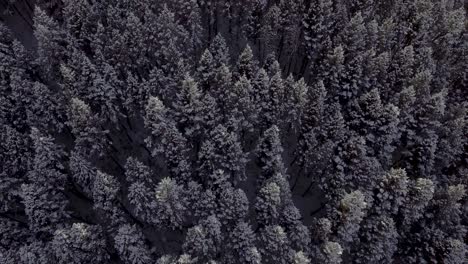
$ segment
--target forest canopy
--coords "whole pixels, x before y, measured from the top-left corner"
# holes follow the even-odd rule
[[[30,38],[18,38],[19,25],[0,18],[0,264],[83,264],[87,263],[182,264],[441,263],[462,264],[467,262],[468,201],[466,191],[468,180],[468,43],[467,2],[460,0],[410,0],[390,1],[362,0],[161,0],[68,0],[46,1],[12,0],[0,3],[0,16],[20,16],[30,27]]]

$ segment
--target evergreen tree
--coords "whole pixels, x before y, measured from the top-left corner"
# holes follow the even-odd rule
[[[283,115],[285,111],[284,107],[285,93],[285,89],[284,82],[282,78],[280,73],[276,73],[270,80],[266,93],[266,97],[263,98],[261,103],[264,109],[260,118],[262,125],[266,127],[273,125],[283,126],[283,123],[280,119]]]
[[[157,156],[162,155],[167,163],[167,166],[171,173],[174,177],[183,180],[187,180],[189,175],[189,160],[188,162],[189,149],[187,145],[187,140],[178,129],[173,121],[167,109],[161,101],[156,97],[150,97],[146,107],[145,126],[150,130],[151,136],[145,140],[151,149],[152,147],[151,156]]]
[[[282,175],[286,176],[286,170],[283,163],[282,158],[283,148],[280,139],[279,130],[277,126],[274,125],[265,131],[256,148],[256,153],[258,165],[261,169],[260,180],[262,181],[266,179],[270,178],[274,176],[278,173]]]
[[[107,139],[105,136],[109,131],[103,130],[98,119],[93,114],[89,105],[88,105],[83,101],[77,98],[72,98],[70,104],[68,114],[68,124],[71,128],[71,131],[76,138],[75,143],[75,147],[80,154],[85,155],[102,155],[102,152],[106,150],[107,146]]]
[[[183,247],[184,251],[197,256],[199,261],[208,260],[217,255],[222,237],[221,236],[221,229],[220,231],[221,224],[215,216],[209,217],[200,224],[188,230]]]
[[[115,241],[115,247],[123,260],[128,263],[135,264],[141,264],[150,263],[151,259],[150,253],[148,249],[144,243],[144,239],[142,233],[134,226],[128,225],[124,225],[119,227],[118,231],[114,239]]]
[[[256,240],[254,232],[250,226],[250,225],[242,221],[237,223],[233,229],[229,234],[230,239],[227,242],[226,246],[229,250],[225,260],[229,263],[235,263],[239,261],[243,263],[255,263],[251,256],[251,249],[255,247],[255,242]]]
[[[301,251],[299,251],[295,253],[293,257],[293,264],[310,264],[311,262],[309,258]]]
[[[173,12],[168,9],[167,5],[164,5],[156,19],[148,25],[157,29],[154,33],[155,49],[155,56],[157,68],[155,70],[152,77],[157,85],[158,90],[156,95],[166,100],[172,99],[175,95],[176,88],[180,81],[178,78],[182,76],[180,74],[182,71],[185,75],[185,64],[184,60],[188,52],[186,48],[191,48],[187,47],[188,39],[188,32],[177,22]]]
[[[260,40],[264,43],[263,52],[265,54],[269,54],[277,50],[280,43],[281,33],[280,35],[281,27],[281,11],[279,7],[274,4],[268,10],[263,18],[262,25],[260,29]]]
[[[1,192],[0,199],[0,207],[2,212],[7,212],[21,205],[21,184],[25,182],[29,170],[32,162],[34,148],[32,146],[32,138],[27,134],[21,133],[12,127],[5,124],[0,129],[0,148],[3,150],[0,153],[0,157],[3,161],[0,165],[0,188]]]
[[[200,83],[201,90],[205,92],[210,91],[215,88],[211,86],[213,85],[217,67],[215,64],[213,55],[212,54],[209,49],[206,49],[202,54],[198,63],[198,66],[196,70],[196,75],[199,85]]]
[[[331,48],[331,37],[336,29],[333,26],[334,21],[333,12],[334,11],[333,2],[328,0],[318,0],[312,2],[302,21],[304,29],[304,44],[307,49],[307,56],[313,61],[317,60],[318,61],[322,60],[327,50]]]
[[[393,215],[397,214],[407,200],[409,180],[406,174],[405,170],[399,169],[391,169],[384,177],[377,187],[373,209],[377,211],[380,214],[388,214]]]
[[[339,243],[328,241],[323,244],[321,248],[320,252],[317,257],[319,261],[321,261],[325,263],[329,263],[338,264],[342,262],[342,258],[343,250]]]
[[[228,107],[230,114],[229,123],[234,127],[240,131],[243,136],[247,132],[253,132],[254,127],[257,123],[257,115],[255,106],[253,100],[253,89],[250,80],[243,76],[234,84],[233,89],[228,95],[227,101]]]
[[[56,77],[58,67],[62,60],[66,58],[67,54],[66,49],[68,44],[65,32],[60,28],[59,24],[46,14],[40,7],[36,7],[34,11],[34,34],[38,42],[38,63],[43,67],[44,73],[48,78],[52,79]]]
[[[280,193],[281,191],[280,187],[275,183],[271,182],[262,187],[259,192],[256,202],[255,207],[257,214],[257,221],[260,223],[265,225],[278,223],[279,218],[281,213],[282,206],[281,195]]]
[[[0,264],[65,263],[157,263],[161,264],[272,263],[465,263],[466,248],[467,125],[467,50],[466,5],[463,1],[285,0],[216,1],[212,0],[22,1],[3,1],[0,28]]]
[[[255,76],[254,75],[257,70],[257,62],[254,58],[253,52],[250,46],[248,44],[240,54],[237,61],[236,68],[236,77],[238,78],[242,76],[243,75],[245,75],[247,79],[251,79]]]
[[[31,125],[45,130],[51,128],[57,129],[57,131],[61,131],[63,129],[65,117],[64,114],[63,103],[59,102],[62,100],[61,96],[52,92],[48,87],[41,83],[35,82],[32,87],[32,94],[31,99],[32,103],[28,111],[28,118]]]
[[[269,98],[269,77],[266,71],[262,67],[256,74],[252,81],[253,101],[256,107],[256,111],[258,114],[258,121],[262,126],[262,130],[265,122],[265,117],[264,117],[269,110],[266,98]]]
[[[155,215],[152,216],[152,223],[154,220],[154,224],[160,225],[161,228],[165,228],[176,229],[181,227],[184,222],[186,214],[185,209],[186,211],[187,202],[183,192],[183,186],[179,185],[176,181],[170,178],[163,178],[158,184],[155,191],[155,196],[156,198],[154,202],[156,210]]]
[[[108,219],[112,221],[120,221],[120,212],[117,207],[118,203],[118,197],[117,197],[120,187],[119,183],[115,177],[106,173],[97,170],[92,185],[92,196],[94,203],[94,209],[103,212]]]
[[[239,221],[243,219],[248,215],[249,207],[249,202],[247,197],[245,193],[242,189],[235,189],[231,187],[227,187],[223,189],[222,188],[219,200],[219,209],[217,215],[220,221],[224,224],[233,223]]]
[[[261,231],[259,235],[259,239],[262,243],[260,249],[262,256],[262,260],[267,263],[290,263],[291,259],[293,253],[290,247],[290,242],[287,237],[286,233],[282,227],[277,225],[269,225],[264,227]]]
[[[385,216],[369,217],[362,223],[363,229],[360,233],[362,243],[356,254],[356,261],[359,263],[375,263],[388,262],[393,259],[393,254],[396,252],[398,239],[398,234],[393,219]]]
[[[200,114],[201,102],[201,94],[197,84],[194,79],[187,74],[182,84],[181,89],[177,94],[177,98],[174,103],[175,115],[177,119],[178,125],[184,133],[187,138],[192,139],[191,141],[195,141],[199,135],[201,131],[201,118]]]
[[[37,241],[21,246],[17,251],[17,258],[11,261],[16,261],[16,263],[23,263],[27,264],[39,262],[45,262],[45,263],[53,261],[56,263],[57,259],[52,251],[52,247],[50,243],[41,242]]]
[[[58,261],[57,263],[72,263],[76,264],[85,262],[102,263],[106,263],[110,258],[106,250],[106,241],[104,235],[99,227],[94,226],[81,223],[74,223],[70,228],[59,229],[54,233],[54,237],[52,243],[52,249]]]
[[[219,67],[224,64],[225,65],[230,65],[230,52],[225,39],[224,38],[221,34],[217,34],[210,44],[209,50],[213,56],[213,60],[215,67]]]
[[[230,177],[232,182],[236,183],[245,180],[245,170],[246,158],[238,139],[237,134],[230,132],[222,125],[218,125],[210,134],[210,138],[206,140],[202,145],[198,156],[200,176],[207,181],[209,178],[216,170],[221,169]]]
[[[345,195],[342,199],[339,206],[339,210],[338,214],[340,218],[340,221],[337,234],[339,238],[343,245],[347,245],[355,240],[360,228],[360,224],[364,217],[366,213],[366,209],[367,205],[364,195],[359,191],[355,191]],[[345,247],[346,250],[349,247]]]
[[[402,209],[403,213],[403,220],[404,226],[409,227],[409,225],[421,218],[423,214],[426,207],[429,203],[433,197],[434,193],[434,184],[431,180],[422,178],[417,178],[409,187],[409,194],[408,201],[404,205]]]
[[[55,229],[62,225],[68,218],[68,214],[65,209],[67,204],[67,200],[63,193],[66,181],[66,175],[63,174],[63,166],[61,163],[64,153],[53,141],[51,137],[41,134],[37,129],[33,129],[31,135],[34,146],[34,154],[33,165],[28,173],[28,182],[23,184],[21,187],[24,209],[28,219],[31,231],[38,233],[42,232],[52,234]]]
[[[302,124],[302,118],[305,114],[307,104],[309,100],[307,96],[309,88],[306,84],[304,79],[302,78],[295,82],[292,75],[289,75],[285,82],[286,103],[284,107],[285,111],[283,118],[287,118],[289,120],[289,127],[297,131],[298,131]]]
[[[77,183],[86,193],[91,194],[91,187],[94,179],[97,172],[96,169],[90,161],[77,151],[73,151],[70,156],[70,163],[69,161],[70,170],[73,181]]]

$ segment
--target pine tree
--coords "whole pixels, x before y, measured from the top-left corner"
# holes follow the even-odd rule
[[[235,189],[231,187],[226,187],[220,191],[219,205],[219,209],[217,215],[220,221],[225,225],[230,223],[234,223],[243,219],[248,215],[249,209],[249,201],[245,193],[242,189]]]
[[[257,40],[259,37],[260,32],[262,15],[265,10],[266,10],[267,6],[267,2],[262,0],[255,0],[250,2],[247,2],[250,4],[246,10],[246,23],[244,27],[244,32],[245,30],[246,36],[250,39]]]
[[[302,216],[300,212],[293,204],[289,204],[284,207],[282,211],[281,221],[281,225],[285,227],[287,231],[289,240],[290,239],[292,248],[297,251],[303,251],[307,252],[310,247],[311,235],[309,230],[302,222]]]
[[[320,65],[319,63],[326,59],[327,51],[332,49],[332,41],[331,36],[333,36],[339,28],[334,27],[333,25],[338,18],[335,18],[333,14],[335,10],[334,9],[333,2],[329,0],[318,0],[312,2],[308,10],[306,11],[302,20],[303,32],[304,32],[303,39],[303,44],[306,48],[306,57],[316,65]],[[306,62],[304,58],[303,63]]]
[[[176,181],[170,178],[163,178],[158,184],[155,191],[155,209],[156,207],[155,215],[152,216],[154,224],[160,225],[160,228],[179,229],[184,222],[186,215],[186,209],[187,203],[186,198],[183,191],[183,186],[179,185]]]
[[[201,104],[201,96],[202,96],[197,84],[193,78],[186,74],[185,78],[182,82],[181,90],[177,94],[177,98],[174,103],[175,115],[176,116],[178,125],[184,133],[188,139],[193,139],[190,141],[195,141],[201,132],[201,118],[200,114]]]
[[[147,247],[144,242],[143,234],[135,226],[129,225],[124,225],[119,227],[118,231],[114,239],[115,241],[115,247],[118,252],[120,257],[127,263],[136,264],[143,264],[150,263],[151,259],[150,253]]]
[[[201,24],[202,24],[201,11],[196,0],[192,0],[188,2],[189,5],[186,25],[187,23],[186,29],[188,33],[188,41],[189,39],[188,46],[189,50],[194,54],[198,54],[198,52],[204,43],[205,35],[204,29]]]
[[[165,255],[162,256],[162,257],[158,259],[156,263],[159,264],[192,264],[196,263],[197,259],[196,258],[192,258],[190,255],[186,254],[183,254],[179,256]]]
[[[119,183],[115,177],[109,174],[97,170],[92,185],[92,196],[94,203],[94,209],[104,213],[105,216],[111,221],[120,221],[120,212],[117,207],[118,203],[118,197],[117,197],[120,187]]]
[[[44,232],[50,234],[68,218],[68,214],[65,209],[67,204],[67,200],[63,193],[65,187],[66,177],[63,173],[63,167],[61,163],[64,154],[62,149],[56,145],[51,137],[41,134],[37,129],[33,129],[31,136],[34,146],[35,153],[33,161],[33,165],[28,173],[28,182],[21,186],[22,196],[26,214],[32,231],[37,233]]]
[[[59,229],[54,233],[54,237],[52,243],[52,248],[59,264],[66,263],[72,263],[74,264],[91,262],[94,263],[106,263],[110,258],[106,250],[106,241],[101,229],[97,226],[89,225],[81,223],[74,223],[70,228]]]
[[[30,235],[30,231],[26,225],[21,224],[21,222],[16,221],[13,219],[9,219],[6,217],[2,217],[0,221],[0,229],[4,234],[0,240],[0,259],[5,263],[12,263],[19,262],[18,258],[21,258],[20,252],[26,257],[26,253],[24,252],[23,247],[26,247],[25,242]],[[46,249],[41,250],[43,251],[35,252],[32,250],[29,251],[31,256],[35,253],[44,254],[45,256]]]
[[[0,77],[0,86],[2,89],[0,107],[0,119],[3,123],[8,124],[21,132],[29,129],[28,110],[32,104],[31,100],[33,96],[32,89],[32,79],[29,73],[33,70],[33,62],[31,57],[19,41],[13,39],[10,31],[4,26],[0,24],[0,35],[3,39],[0,43],[1,47],[1,53],[0,58],[2,62],[2,74]]]
[[[257,214],[257,221],[263,225],[276,224],[279,222],[279,218],[281,213],[282,206],[281,193],[280,195],[281,190],[279,186],[275,183],[271,182],[262,187],[259,192],[255,205],[255,207]]]
[[[339,190],[345,188],[355,189],[360,188],[363,192],[370,193],[376,186],[379,180],[383,175],[382,167],[376,158],[368,154],[364,138],[354,135],[351,132],[346,138],[346,140],[337,145],[337,152],[332,165],[335,171],[331,174],[329,174],[325,180],[326,186],[331,193],[330,199],[337,193],[333,193],[333,190]]]
[[[399,123],[399,109],[390,104],[384,106],[381,101],[380,94],[376,88],[358,98],[359,100],[351,106],[357,110],[350,112],[350,117],[352,117],[352,121],[350,121],[350,126],[361,134],[366,136],[367,144],[371,146],[370,151],[375,152],[375,154],[384,165],[389,166],[392,161],[391,159],[392,153],[395,148],[394,143],[399,137],[398,125]]]
[[[463,211],[462,210],[462,204],[463,200],[466,196],[466,187],[462,183],[457,185],[451,185],[446,188],[434,203],[437,211],[435,215],[435,219],[433,220],[433,224],[438,226],[439,229],[451,236],[459,238],[463,236],[465,232],[461,224]]]
[[[91,194],[91,187],[94,179],[97,172],[96,169],[90,161],[77,151],[72,151],[70,158],[69,167],[70,165],[70,170],[73,181],[77,183],[87,194]]]
[[[240,131],[243,136],[247,132],[253,132],[254,127],[257,122],[257,115],[252,95],[253,94],[251,82],[244,76],[243,76],[234,84],[233,89],[228,95],[227,102],[230,115],[229,122],[234,127]]]
[[[139,79],[137,75],[133,74],[129,71],[127,75],[125,84],[123,85],[126,89],[122,93],[122,98],[124,106],[124,109],[128,118],[132,117],[144,111],[145,102],[147,102],[150,95],[150,90],[148,86],[146,81]]]
[[[279,130],[277,126],[273,125],[269,129],[265,131],[257,146],[255,153],[256,153],[258,165],[261,169],[260,180],[262,181],[266,179],[270,178],[274,176],[278,173],[282,175],[286,176],[286,170],[284,166],[282,158],[283,148],[280,139]]]
[[[97,64],[98,71],[95,76],[92,82],[92,86],[90,87],[88,97],[91,102],[95,103],[96,108],[97,107],[99,116],[105,120],[109,120],[113,123],[117,123],[121,111],[119,102],[121,98],[120,93],[121,82],[122,81],[118,80],[117,73],[114,67],[107,63],[103,63],[102,65]]]
[[[154,201],[155,191],[149,186],[148,186],[146,182],[138,182],[138,181],[131,184],[128,189],[128,199],[131,206],[133,206],[133,211],[138,218],[146,222],[153,222],[153,219],[155,211],[155,206]]]
[[[258,114],[258,122],[263,125],[264,121],[264,117],[269,110],[266,98],[269,98],[269,77],[266,71],[262,67],[256,74],[254,78],[251,82],[252,82],[253,97],[253,101],[256,107],[256,111]]]
[[[185,73],[185,58],[188,52],[187,49],[188,32],[176,21],[174,14],[170,11],[166,5],[164,5],[156,19],[148,25],[157,29],[154,34],[155,48],[155,53],[156,65],[159,65],[154,72],[153,79],[158,85],[159,91],[156,95],[166,100],[172,99],[175,95],[176,88],[180,81],[181,72]]]
[[[167,163],[167,166],[174,178],[182,180],[187,180],[190,174],[190,164],[188,159],[189,151],[187,140],[178,129],[167,109],[161,101],[156,97],[150,97],[146,106],[145,126],[148,128],[151,134],[145,141],[151,149],[151,155],[154,156],[162,155]]]
[[[212,0],[125,1],[9,1],[2,3],[6,10],[0,16],[0,130],[0,264],[67,263],[252,264],[269,263],[464,263],[466,256],[466,186],[467,76],[466,5],[463,1],[285,0],[216,1]],[[303,201],[296,196],[300,189]]]
[[[345,195],[342,199],[339,206],[339,210],[338,214],[340,218],[340,221],[337,234],[339,238],[343,245],[347,245],[353,242],[357,236],[360,228],[360,224],[364,217],[366,213],[367,205],[364,195],[359,191],[354,191]],[[344,249],[349,249],[349,247],[345,247]]]
[[[398,235],[393,219],[385,216],[369,217],[362,224],[363,228],[360,232],[361,240],[360,246],[356,255],[356,263],[373,263],[390,262],[393,258],[393,254],[397,251]]]
[[[71,131],[76,138],[75,143],[75,147],[81,155],[102,155],[107,148],[107,139],[105,136],[109,131],[103,130],[98,119],[93,114],[89,105],[88,105],[83,101],[78,98],[72,98],[70,104],[68,114],[68,124],[71,128]]]
[[[198,256],[199,261],[211,259],[212,257],[216,256],[221,240],[221,231],[220,229],[221,225],[215,216],[209,217],[200,224],[194,227],[189,229],[185,239],[183,246],[184,251],[189,253],[189,254]]]
[[[76,47],[84,48],[88,42],[92,40],[93,34],[96,29],[96,25],[93,21],[94,19],[98,19],[98,13],[93,9],[93,5],[87,2],[77,2],[67,0],[63,2],[63,18],[65,21],[65,27],[70,34],[73,38],[76,43],[72,44]]]
[[[218,108],[220,109],[223,122],[226,122],[229,115],[229,111],[227,103],[228,94],[232,91],[232,85],[233,77],[230,69],[226,64],[221,64],[217,69],[215,73],[215,78],[212,91],[211,96],[217,100]]]
[[[285,111],[283,118],[289,119],[289,128],[291,128],[297,132],[302,125],[302,117],[305,115],[307,103],[309,102],[307,95],[309,91],[309,88],[305,82],[304,77],[295,82],[292,75],[289,75],[285,82],[285,90],[287,103],[284,107]]]
[[[201,98],[201,104],[199,114],[201,121],[200,121],[202,128],[202,135],[204,136],[208,135],[210,131],[213,131],[218,124],[221,123],[223,118],[220,107],[217,103],[217,100],[213,96],[207,93]]]
[[[237,79],[243,75],[245,75],[247,79],[252,79],[254,76],[255,72],[257,72],[258,63],[254,58],[253,52],[250,46],[248,44],[240,54],[237,61],[236,68],[236,77]]]
[[[285,111],[284,105],[285,95],[285,89],[284,82],[281,76],[281,73],[277,73],[272,77],[271,77],[266,95],[266,97],[262,98],[263,102],[261,103],[264,108],[260,117],[260,121],[263,127],[268,127],[272,125],[277,125],[281,127],[283,126],[283,122],[280,119],[283,115]]]
[[[56,77],[57,70],[60,62],[66,58],[67,54],[66,49],[68,44],[65,33],[60,28],[59,24],[50,17],[40,8],[36,7],[34,11],[34,34],[38,42],[38,63],[44,68],[44,73],[48,78],[52,79]]]
[[[215,37],[210,44],[209,50],[213,56],[213,60],[215,67],[219,67],[224,64],[225,65],[230,65],[230,52],[225,40],[223,36],[219,33],[215,36]]]
[[[342,258],[343,250],[339,243],[329,241],[324,243],[323,244],[321,248],[320,252],[321,253],[317,255],[318,260],[321,262],[333,264],[338,264],[342,262]]]
[[[311,226],[311,239],[313,244],[318,244],[328,240],[328,236],[331,234],[332,230],[332,223],[329,219],[325,218],[321,217],[323,218],[314,219],[314,220]]]
[[[310,264],[311,262],[309,258],[301,251],[299,251],[295,253],[294,254],[292,262],[294,264]]]
[[[218,125],[210,134],[210,138],[208,139],[202,144],[198,157],[200,175],[206,182],[212,174],[218,169],[222,169],[231,179],[234,184],[245,179],[245,172],[246,158],[238,139],[237,134],[229,131],[222,125]]]
[[[45,85],[39,82],[35,82],[32,87],[32,94],[31,99],[32,103],[28,111],[28,118],[31,125],[45,130],[51,128],[61,131],[63,129],[65,117],[64,114],[63,103],[61,103],[62,98],[61,98],[60,94],[55,94]]]
[[[378,214],[387,215],[396,215],[402,207],[406,201],[408,193],[409,181],[405,170],[401,169],[391,169],[384,177],[377,187],[375,197],[373,208]]]
[[[52,251],[53,249],[50,243],[40,241],[36,241],[24,245],[19,248],[16,253],[16,258],[10,263],[34,263],[41,262],[45,263],[50,262],[57,262],[57,259]]]
[[[290,247],[290,243],[286,234],[286,233],[282,227],[277,225],[268,225],[261,230],[259,237],[261,243],[260,251],[262,255],[262,260],[267,263],[291,263],[291,258],[293,253]]]
[[[446,249],[446,253],[444,257],[444,262],[449,263],[461,263],[464,261],[467,251],[466,245],[460,240],[456,239],[450,239],[447,241],[447,245],[444,246],[448,249]]]
[[[219,208],[218,205],[217,200],[216,193],[215,193],[209,189],[207,189],[207,190],[201,193],[198,200],[197,200],[194,205],[195,209],[194,215],[202,218],[207,217],[212,215],[216,215],[217,212]]]
[[[206,49],[202,54],[198,62],[198,66],[196,70],[196,77],[200,86],[201,90],[204,92],[210,91],[215,88],[213,87],[216,70],[217,67],[216,67],[213,56],[209,49]]]
[[[5,124],[0,129],[0,148],[3,150],[0,153],[0,157],[2,161],[0,165],[0,188],[2,195],[0,195],[0,207],[2,212],[7,212],[21,205],[21,184],[24,183],[27,178],[27,174],[33,162],[32,161],[34,148],[32,146],[32,138],[27,134],[20,133],[19,131],[10,126]]]
[[[408,199],[404,205],[402,209],[404,226],[407,226],[413,223],[422,217],[425,209],[433,197],[434,193],[434,184],[431,180],[422,178],[417,178],[409,187],[409,195]]]
[[[252,260],[249,252],[255,245],[256,238],[254,232],[249,224],[242,221],[237,223],[233,229],[229,234],[230,239],[227,242],[226,247],[229,249],[226,258],[227,263],[235,263],[239,261],[244,263],[252,263]]]
[[[140,161],[137,159],[133,157],[129,157],[126,162],[125,167],[125,175],[127,182],[132,183],[136,182],[140,182],[151,183],[152,181],[152,173],[149,167],[148,167]]]
[[[280,40],[281,22],[282,24],[281,17],[281,11],[279,7],[275,4],[271,6],[263,17],[262,26],[260,29],[260,41],[264,46],[262,51],[264,55],[273,52],[277,52]]]
[[[289,58],[288,72],[290,72],[292,62],[295,56],[299,50],[301,43],[300,39],[301,37],[303,24],[302,21],[304,14],[305,10],[305,6],[303,0],[292,1],[292,2],[283,0],[279,2],[278,8],[285,11],[280,13],[281,17],[281,33],[280,33],[282,40],[280,43],[278,54],[280,59],[283,55]]]

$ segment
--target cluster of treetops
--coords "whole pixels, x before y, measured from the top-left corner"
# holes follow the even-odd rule
[[[467,4],[461,0],[411,0],[389,1],[363,0],[242,0],[238,1],[218,0],[85,0],[39,1],[15,0],[26,3],[23,13],[30,14],[34,43],[21,43],[15,39],[15,25],[0,25],[0,264],[59,263],[199,264],[422,263],[466,264],[468,212],[466,189],[468,182],[468,75]]]

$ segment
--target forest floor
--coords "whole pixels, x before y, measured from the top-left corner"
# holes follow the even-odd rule
[[[33,23],[32,19],[33,15],[33,11],[30,6],[24,1],[17,1],[9,10],[5,10],[4,3],[0,4],[0,21],[3,21],[10,29],[15,37],[28,49],[32,49],[36,46],[37,42],[34,37],[33,30]]]

